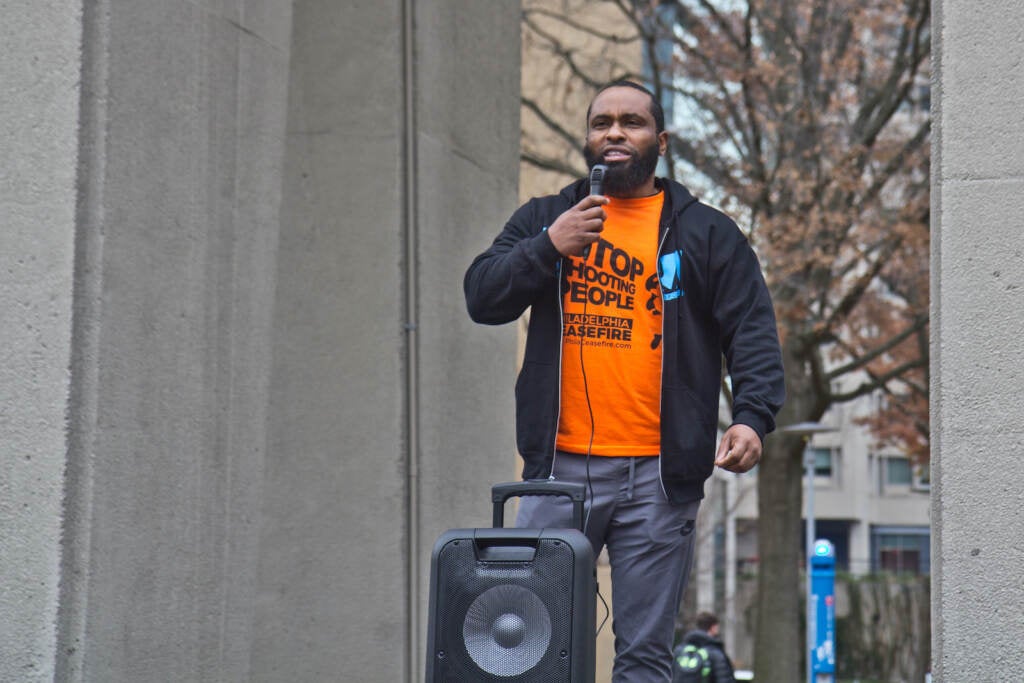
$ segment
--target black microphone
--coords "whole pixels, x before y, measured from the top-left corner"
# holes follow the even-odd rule
[[[601,164],[595,164],[592,169],[589,177],[590,187],[590,195],[603,195],[603,186],[605,175],[608,169],[607,165]],[[582,257],[585,261],[589,257],[590,245],[587,245],[582,252]]]
[[[608,169],[607,165],[597,164],[592,169],[590,175],[590,195],[603,195],[603,182]]]

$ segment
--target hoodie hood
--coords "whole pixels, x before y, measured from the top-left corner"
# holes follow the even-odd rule
[[[723,644],[721,639],[712,636],[704,630],[695,629],[687,633],[684,639],[685,643],[694,645],[698,647],[703,647],[712,646],[722,650]]]

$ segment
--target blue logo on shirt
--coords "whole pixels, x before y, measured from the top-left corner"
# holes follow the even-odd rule
[[[663,300],[668,301],[681,297],[685,294],[681,287],[681,272],[682,250],[662,255],[659,260],[660,281],[663,291]]]

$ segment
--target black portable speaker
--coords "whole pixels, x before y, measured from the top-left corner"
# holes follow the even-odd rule
[[[595,622],[596,578],[592,546],[582,532],[584,485],[547,481],[528,481],[495,485],[492,490],[494,528],[447,530],[435,542],[431,565],[426,672],[426,683],[461,683],[497,681],[505,683],[593,683],[595,674]],[[573,500],[575,529],[503,529],[504,505],[508,498],[525,495],[565,495]]]

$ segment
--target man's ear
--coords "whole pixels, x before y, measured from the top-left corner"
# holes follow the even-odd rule
[[[663,156],[666,154],[668,145],[669,135],[667,131],[663,131],[658,134],[659,156]]]

